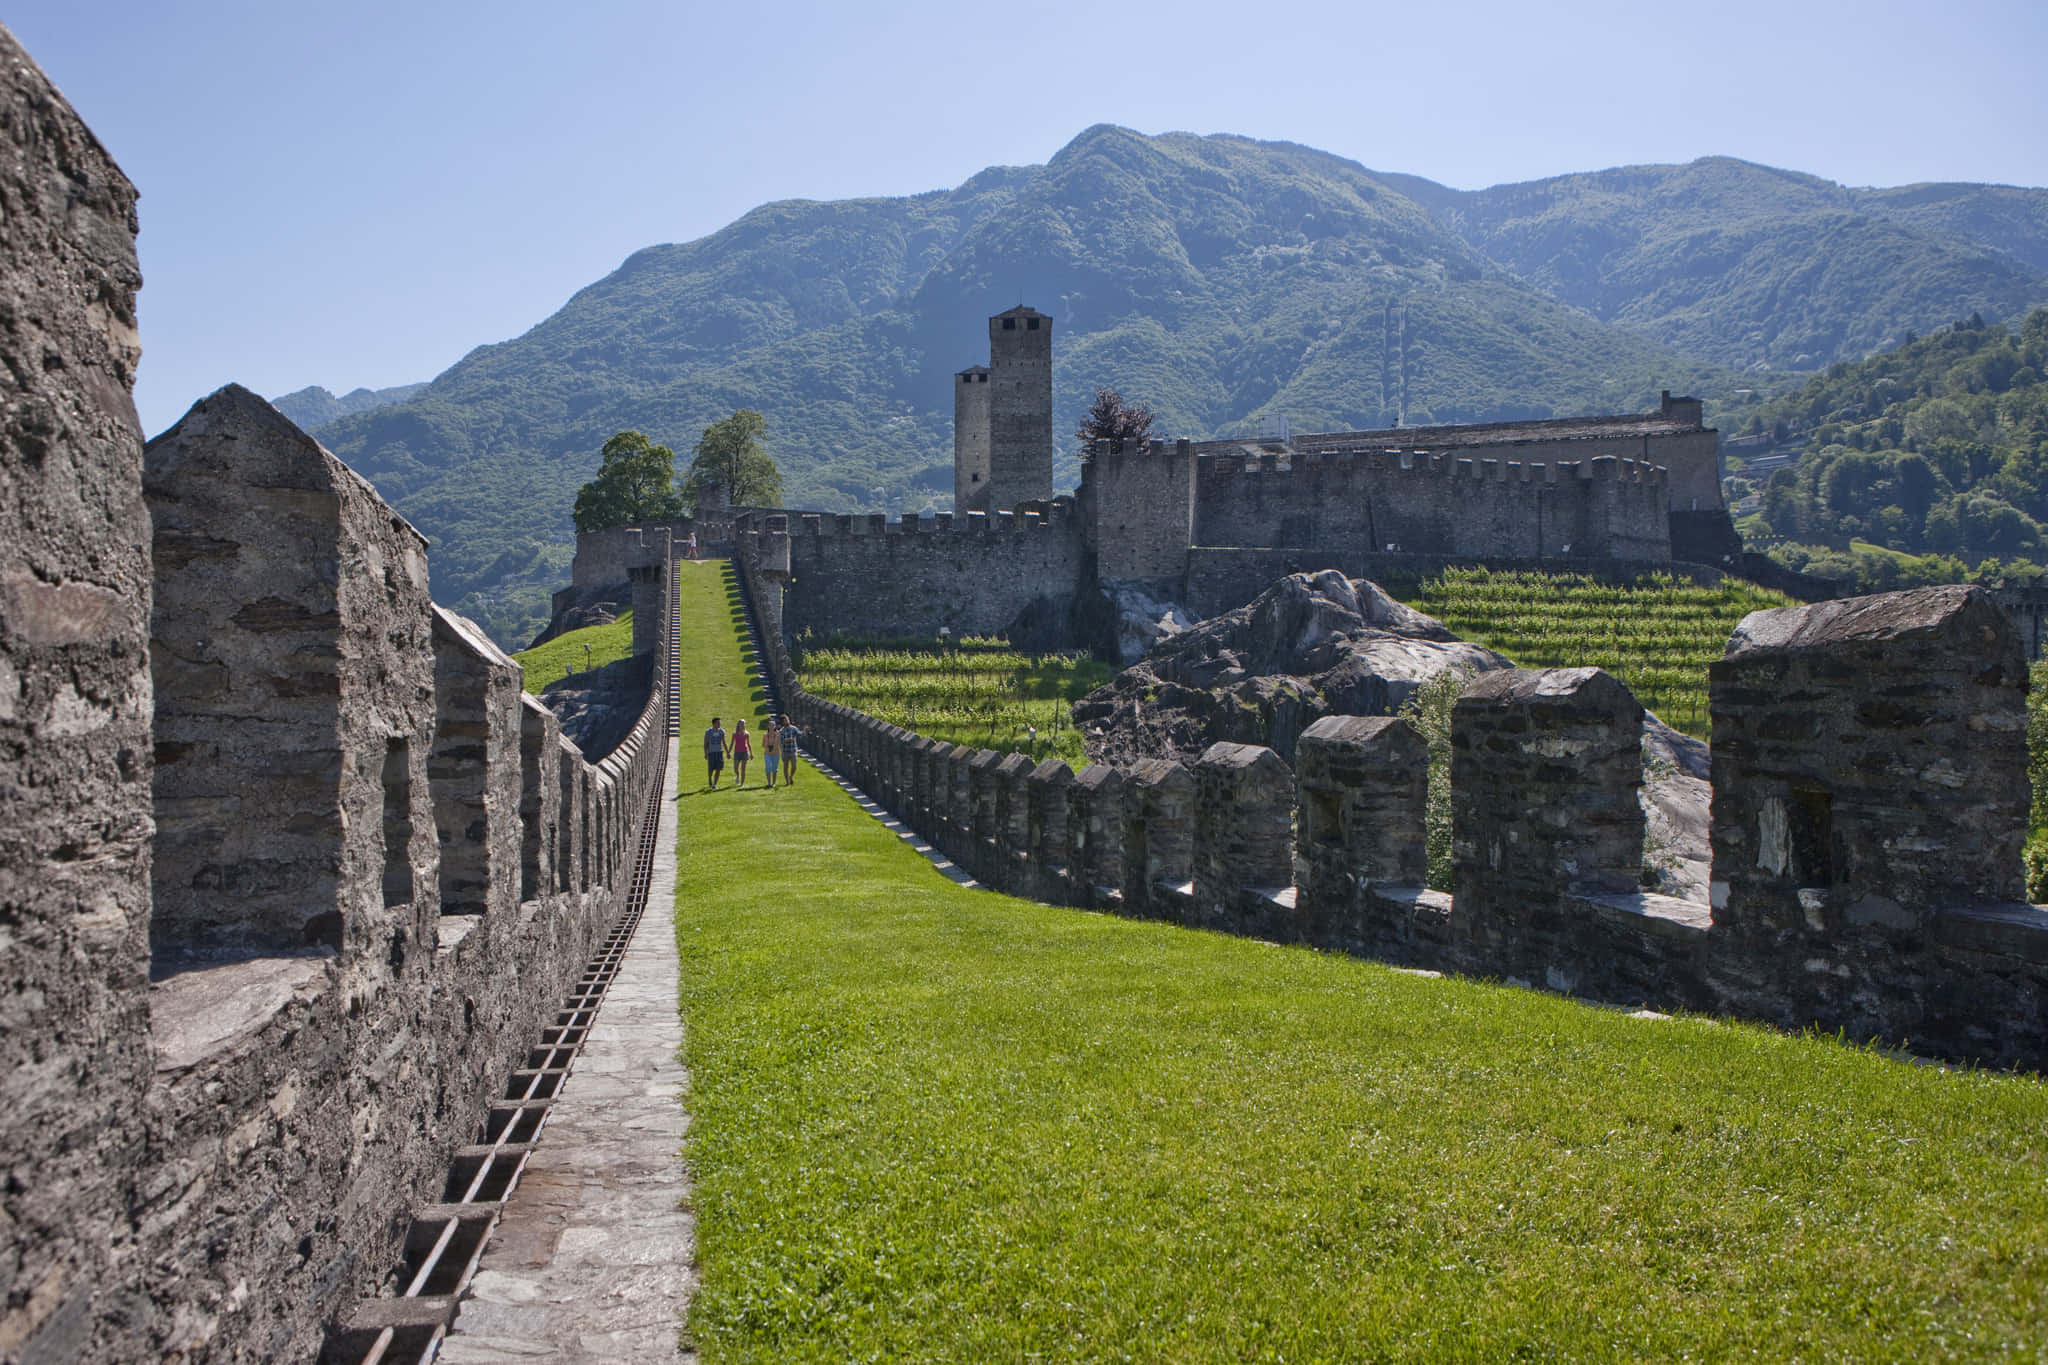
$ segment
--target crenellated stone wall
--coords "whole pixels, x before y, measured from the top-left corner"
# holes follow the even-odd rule
[[[137,1111],[152,1082],[147,996],[151,813],[149,524],[141,487],[141,434],[130,394],[140,350],[136,328],[135,189],[10,34],[0,27],[0,379],[0,1040],[0,1163],[0,1360],[71,1361],[92,1348],[103,1312],[148,1309],[132,1260],[131,1202],[149,1139]]]
[[[1477,679],[1454,709],[1451,780],[1454,895],[1423,886],[1427,748],[1405,719],[1325,717],[1301,736],[1293,773],[1269,749],[1214,744],[1191,770],[1163,760],[1071,773],[1058,763],[945,746],[804,693],[783,659],[776,670],[814,751],[989,886],[1020,895],[1514,981],[1615,1003],[1706,1010],[1896,1042],[1933,1055],[2025,1068],[2048,1065],[2048,909],[2018,903],[2019,850],[2026,822],[2025,667],[2011,625],[1978,588],[1931,589],[1752,614],[1712,672],[1714,906],[1639,891],[1644,852],[1640,705],[1622,684],[1598,669],[1502,670]]]
[[[666,763],[664,666],[627,740],[595,765],[564,739],[554,716],[520,690],[519,668],[471,625],[428,600],[426,543],[360,478],[246,389],[225,387],[144,450],[128,395],[136,360],[133,190],[10,36],[0,29],[0,254],[0,821],[0,1022],[9,1050],[0,1070],[0,1358],[12,1362],[313,1358],[328,1320],[387,1283],[413,1210],[437,1199],[450,1165],[619,910],[632,841]],[[666,560],[645,571],[641,598],[656,624],[669,617]]]

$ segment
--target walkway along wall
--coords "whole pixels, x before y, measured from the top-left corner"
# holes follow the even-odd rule
[[[2020,903],[2019,852],[2027,815],[2024,663],[2011,625],[1979,588],[1945,587],[1756,613],[1743,622],[1713,674],[1713,906],[1638,891],[1642,860],[1640,706],[1623,685],[1598,669],[1509,670],[1485,675],[1462,696],[1453,718],[1454,895],[1423,886],[1426,749],[1405,719],[1328,716],[1303,734],[1294,771],[1258,746],[1212,745],[1191,772],[1165,760],[1072,773],[1062,764],[943,745],[804,693],[771,634],[771,666],[813,752],[988,885],[1018,895],[1519,982],[1605,1001],[1704,1010],[1891,1041],[1931,1054],[2036,1070],[2048,1064],[2048,909]]]
[[[663,771],[666,664],[628,740],[594,764],[564,739],[551,713],[520,691],[519,668],[470,625],[429,602],[425,541],[363,481],[246,389],[221,389],[144,450],[129,395],[136,359],[133,189],[26,56],[0,29],[0,203],[0,443],[0,1035],[8,1056],[0,1075],[0,1360],[25,1362],[313,1358],[325,1320],[381,1286],[414,1208],[437,1198],[449,1164],[616,912],[632,821]]]

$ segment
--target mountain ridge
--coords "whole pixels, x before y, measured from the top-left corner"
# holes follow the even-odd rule
[[[435,591],[509,638],[523,630],[568,559],[567,508],[612,431],[635,427],[686,455],[702,427],[740,406],[764,410],[792,504],[901,512],[949,505],[952,371],[984,359],[984,319],[1022,299],[1055,317],[1056,485],[1073,483],[1072,420],[1095,386],[1109,383],[1154,406],[1170,433],[1206,437],[1274,412],[1309,430],[1645,410],[1660,388],[1696,390],[1712,400],[1767,381],[1796,357],[1813,366],[1973,311],[2003,319],[2047,297],[2048,192],[1935,186],[1863,191],[1730,158],[1628,168],[1463,192],[1295,143],[1187,133],[1148,134],[1097,123],[1038,166],[984,168],[954,188],[904,196],[764,203],[705,238],[644,247],[520,336],[475,348],[410,401],[341,417],[319,433],[436,540]]]

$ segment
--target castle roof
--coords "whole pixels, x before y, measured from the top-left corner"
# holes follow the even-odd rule
[[[1041,313],[1027,305],[1021,304],[1009,310],[993,316],[997,318],[1010,317],[1031,318],[1029,317],[1048,318],[1050,316]]]
[[[964,375],[985,374],[990,373],[989,367],[982,365],[974,365],[956,371],[956,375]]]

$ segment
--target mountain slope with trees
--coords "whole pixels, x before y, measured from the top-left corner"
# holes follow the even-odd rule
[[[1210,437],[1268,413],[1322,429],[1646,410],[1662,387],[1716,397],[1746,384],[1737,367],[1860,356],[1893,328],[1931,328],[1973,306],[1998,319],[2048,299],[2048,239],[2032,229],[2042,192],[1923,186],[1924,193],[1846,191],[1809,178],[1728,162],[1644,168],[1466,195],[1294,144],[1091,127],[1042,166],[990,168],[955,189],[892,199],[767,204],[700,241],[645,248],[520,338],[476,349],[410,401],[342,417],[319,434],[434,539],[435,592],[510,639],[528,629],[570,556],[569,506],[610,434],[631,428],[675,449],[736,408],[763,412],[790,504],[894,512],[950,505],[951,373],[985,358],[985,318],[1023,300],[1055,316],[1056,486],[1073,484],[1073,431],[1096,389],[1109,384],[1157,413],[1156,434]]]
[[[1937,581],[1960,579],[1965,566],[1992,580],[2009,576],[2004,560],[2038,561],[2048,554],[2048,350],[2048,309],[2039,309],[2012,328],[1974,317],[1858,363],[1837,365],[1752,415],[1761,468],[1778,446],[1800,451],[1795,461],[1772,470],[1742,470],[1740,490],[1754,494],[1759,509],[1742,524],[1752,540],[1791,542],[1779,557],[1827,576],[1869,578],[1884,566],[1860,568],[1843,553],[1858,540],[1893,551],[1938,557],[1938,561],[1893,571]],[[1833,546],[1832,556],[1792,546]]]

